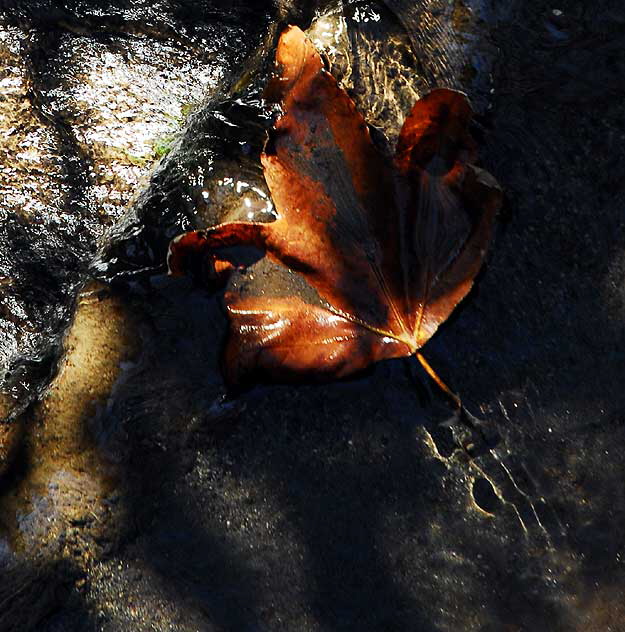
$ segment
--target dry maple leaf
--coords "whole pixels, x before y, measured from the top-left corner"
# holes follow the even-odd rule
[[[234,246],[256,246],[272,261],[298,275],[300,290],[267,294],[262,291],[249,295],[232,286],[224,295],[231,328],[224,356],[225,379],[232,385],[249,380],[333,379],[343,377],[380,360],[416,354],[428,372],[438,380],[418,351],[468,292],[483,262],[502,193],[491,175],[469,163],[474,159],[474,145],[467,131],[472,112],[465,95],[446,89],[437,89],[415,103],[401,130],[393,161],[385,157],[373,144],[366,122],[344,90],[324,68],[318,52],[300,29],[291,26],[281,36],[277,52],[278,75],[270,87],[283,109],[262,155],[264,173],[278,216],[272,223],[233,222],[182,235],[172,241],[168,260],[171,273],[182,273],[192,263],[215,281],[241,265],[227,248]]]

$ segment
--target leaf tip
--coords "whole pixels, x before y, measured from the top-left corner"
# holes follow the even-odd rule
[[[296,83],[302,80],[306,83],[323,70],[323,60],[312,43],[299,27],[291,25],[284,30],[279,39],[276,55],[276,73],[269,81],[264,92],[264,97],[267,101],[277,103],[282,102],[291,94]]]
[[[193,266],[193,261],[197,259],[203,253],[205,240],[201,231],[193,231],[179,235],[172,239],[168,247],[167,260],[168,274],[172,276],[185,276]]]

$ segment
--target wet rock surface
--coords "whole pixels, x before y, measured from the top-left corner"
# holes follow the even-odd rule
[[[447,631],[620,630],[624,628],[623,437],[624,261],[622,87],[625,11],[617,2],[579,3],[572,0],[555,7],[543,2],[507,6],[470,3],[422,3],[421,26],[441,21],[455,32],[448,63],[427,66],[412,87],[401,72],[384,86],[400,100],[441,77],[427,72],[451,67],[444,79],[476,96],[484,166],[496,175],[509,196],[489,263],[470,298],[425,348],[428,359],[462,396],[478,420],[474,429],[448,419],[451,411],[410,361],[383,362],[358,379],[321,386],[271,386],[225,400],[218,355],[226,326],[217,297],[188,281],[166,278],[162,261],[169,238],[188,227],[272,211],[257,159],[272,114],[259,99],[280,20],[309,25],[314,16],[290,7],[256,7],[255,19],[205,4],[191,37],[174,5],[164,5],[151,23],[147,6],[100,9],[90,4],[61,9],[42,24],[38,5],[16,5],[6,17],[2,53],[10,60],[2,123],[17,129],[2,159],[2,279],[31,274],[28,283],[0,282],[5,300],[3,350],[26,387],[9,378],[4,393],[8,422],[0,426],[4,467],[0,520],[0,630],[386,630]],[[323,7],[316,19],[347,29],[353,45],[340,51],[341,37],[333,39],[335,66],[390,137],[396,120],[386,92],[370,104],[371,75],[354,73],[353,51],[375,52],[385,26],[363,21],[390,10],[388,29],[408,48],[415,15],[392,2]],[[196,113],[165,130],[186,127],[144,185],[153,161],[128,117],[116,128],[97,95],[123,96],[161,131],[166,107],[145,78],[157,64],[177,69],[181,54],[188,64],[167,93],[177,109],[200,75],[215,78],[198,90]],[[38,116],[23,82],[35,62],[23,54],[22,42],[53,29],[71,60],[49,74],[63,86],[54,100],[79,149],[70,151],[60,133]],[[68,86],[66,79],[89,53],[99,87],[108,75],[103,32],[131,52],[143,37],[156,49],[145,58],[126,52],[137,92],[131,99],[115,78],[107,91],[95,90],[88,119],[74,113],[85,73]],[[187,43],[204,30],[223,34],[222,65]],[[75,184],[64,161],[84,156],[100,176]],[[50,337],[39,346],[23,341],[28,330],[12,299],[30,308],[33,338]],[[144,156],[144,165],[107,153],[112,146]],[[44,370],[15,357],[42,354],[51,356]],[[61,288],[42,299],[47,269]],[[444,42],[432,37],[428,46],[411,46],[415,59]],[[246,52],[234,35],[253,31],[257,37]],[[25,164],[12,158],[32,146],[40,152]],[[16,235],[27,235],[31,249],[16,247]],[[482,82],[480,58],[494,79]],[[467,64],[452,65],[461,46]],[[77,286],[90,276],[92,280],[73,301]],[[133,195],[135,201],[123,218],[122,207]],[[55,345],[66,327],[62,355]],[[40,268],[30,267],[37,250]]]
[[[257,45],[257,26],[243,28],[253,14],[267,21],[268,16],[250,6],[232,6],[231,19],[210,19],[218,8],[199,3],[193,7],[147,3],[127,4],[14,2],[0,13],[0,55],[2,59],[2,96],[0,101],[3,141],[0,157],[0,330],[3,338],[0,348],[0,384],[8,402],[20,409],[37,394],[37,386],[53,372],[58,352],[56,341],[71,317],[73,300],[107,228],[116,222],[149,175],[156,161],[167,153],[188,116],[199,106],[207,92],[215,91],[245,50]]]

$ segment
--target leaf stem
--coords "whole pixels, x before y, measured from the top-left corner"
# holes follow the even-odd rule
[[[421,353],[417,352],[414,354],[426,372],[438,386],[454,403],[458,409],[463,409],[462,403],[460,397],[453,392],[442,380],[437,374]]]

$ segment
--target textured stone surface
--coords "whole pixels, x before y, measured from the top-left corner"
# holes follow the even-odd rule
[[[101,7],[96,3],[15,2],[0,12],[0,127],[3,139],[0,160],[0,390],[19,409],[37,393],[37,385],[53,370],[59,335],[67,325],[77,288],[85,278],[86,268],[110,226],[118,220],[157,162],[169,149],[189,115],[198,107],[206,92],[217,88],[228,68],[245,49],[245,35],[237,24],[197,22],[209,8],[198,7],[197,15],[176,15],[178,7],[164,3],[154,8],[148,3]],[[224,57],[226,42],[240,49]]]

